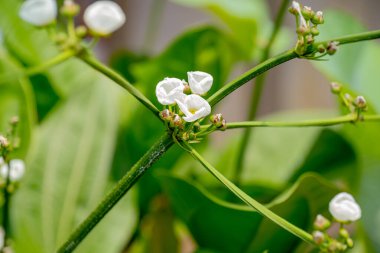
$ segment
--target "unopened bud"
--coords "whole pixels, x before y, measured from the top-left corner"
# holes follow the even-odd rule
[[[311,18],[311,22],[316,25],[321,24],[325,23],[324,22],[323,12],[321,11],[317,11],[319,12],[316,12],[314,16]]]
[[[56,34],[54,38],[54,42],[58,44],[60,44],[64,43],[67,39],[67,35],[65,33],[61,32],[60,32]]]
[[[335,94],[339,94],[342,90],[342,86],[341,84],[336,82],[332,82],[331,84],[330,82],[331,92]]]
[[[316,27],[312,27],[310,30],[311,34],[314,36],[318,36],[320,32],[319,31]]]
[[[172,123],[174,127],[177,127],[182,128],[183,126],[183,121],[181,117],[177,114],[175,114],[173,118],[173,119]]]
[[[314,12],[311,8],[312,7],[305,6],[302,8],[302,12],[301,10],[303,17],[307,20],[309,20],[314,17],[315,13]]]
[[[296,31],[297,34],[305,36],[304,35],[310,34],[311,31],[310,28],[302,26],[301,26],[297,28]]]
[[[9,147],[9,142],[7,138],[2,135],[0,135],[0,146],[1,148],[5,148]]]
[[[330,41],[327,46],[326,49],[327,49],[327,53],[330,55],[331,55],[335,54],[338,49],[338,47],[339,43],[335,41]]]
[[[87,28],[84,26],[78,26],[75,30],[77,36],[81,38],[85,37],[87,33]]]
[[[362,96],[357,96],[354,102],[354,103],[356,106],[357,107],[360,109],[364,109],[368,106],[367,105],[365,98]]]
[[[225,131],[227,128],[227,124],[225,119],[223,119],[222,122],[221,127],[219,128],[221,131]]]
[[[293,6],[292,6],[288,8],[288,10],[291,14],[296,15],[298,15],[298,10]]]
[[[352,103],[353,101],[353,99],[351,95],[347,93],[346,94],[345,92],[344,97],[347,101],[347,102]]]
[[[313,225],[314,227],[314,229],[323,231],[329,228],[331,224],[331,222],[326,218],[322,215],[318,214],[315,220]]]
[[[183,93],[188,95],[192,93],[191,90],[191,89],[188,83],[184,80],[182,80],[184,86]]]
[[[306,43],[310,45],[313,44],[314,40],[314,37],[311,35],[307,35],[306,38]]]
[[[340,228],[339,231],[339,235],[344,238],[346,239],[350,237],[349,233],[348,232],[345,228]]]
[[[314,242],[318,245],[320,245],[324,243],[325,241],[325,237],[324,233],[323,233],[320,231],[314,231],[312,235],[313,237]]]
[[[19,117],[17,116],[13,116],[10,121],[10,124],[14,126],[18,124],[19,122]]]
[[[212,124],[216,126],[218,128],[222,126],[223,117],[222,114],[218,113],[219,114],[214,114],[210,116],[210,120]]]
[[[184,132],[182,135],[181,139],[185,141],[189,140],[190,137],[188,132]]]
[[[201,128],[200,123],[198,122],[196,122],[193,127],[193,131],[195,132],[199,132]]]
[[[165,121],[170,121],[172,118],[172,112],[170,110],[166,109],[162,111],[159,114],[160,118]]]
[[[69,17],[73,17],[77,15],[78,14],[80,10],[80,6],[77,4],[72,0],[65,0],[63,5],[62,6],[60,11],[62,15]]]
[[[353,240],[351,238],[347,238],[346,240],[346,244],[349,248],[353,248],[354,244]]]
[[[326,49],[324,45],[322,44],[318,45],[318,48],[317,49],[319,53],[325,53],[326,51]]]

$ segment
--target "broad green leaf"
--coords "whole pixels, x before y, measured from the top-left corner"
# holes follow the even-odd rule
[[[78,90],[66,100],[59,103],[43,122],[37,130],[35,138],[27,158],[27,164],[28,172],[17,193],[12,207],[14,235],[17,252],[54,252],[68,237],[73,230],[97,205],[108,189],[110,168],[115,145],[118,119],[117,94],[113,88],[114,84],[99,74],[94,73],[85,80],[90,84]],[[80,246],[77,252],[119,252],[130,235],[135,224],[136,216],[130,197],[122,200]]]
[[[0,106],[1,110],[0,119],[0,134],[6,134],[10,127],[9,123],[12,117],[16,116],[19,117],[19,123],[17,131],[17,135],[20,139],[20,149],[11,155],[18,158],[23,158],[26,154],[30,141],[32,129],[35,123],[36,112],[35,111],[34,98],[30,83],[25,78],[20,78],[19,80],[9,81],[2,83],[0,80]],[[10,75],[19,71],[22,69],[17,61],[13,59],[0,47],[0,75]]]
[[[196,182],[187,180],[161,173],[156,173],[177,214],[186,224],[201,248],[224,252],[262,252],[266,250],[270,252],[290,252],[298,244],[299,240],[268,220],[263,219],[261,215],[246,206],[229,203],[217,198]],[[306,230],[317,213],[326,213],[329,199],[336,193],[335,189],[318,176],[309,174],[302,177],[294,186],[274,200],[269,206],[274,211],[281,216]]]

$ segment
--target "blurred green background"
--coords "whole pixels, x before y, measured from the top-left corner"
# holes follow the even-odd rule
[[[18,78],[0,83],[0,132],[4,131],[11,116],[18,115],[21,119],[19,131],[22,148],[12,155],[26,160],[27,172],[11,203],[12,233],[15,252],[27,253],[54,252],[97,204],[104,195],[147,150],[163,132],[164,126],[134,99],[111,81],[75,58],[29,78]],[[173,147],[119,203],[80,246],[76,252],[143,252],[156,253],[187,252],[315,252],[312,248],[239,202],[197,163],[179,148]],[[168,76],[186,79],[186,71],[201,70],[214,75],[214,84],[210,94],[243,71],[257,64],[272,27],[272,19],[281,1],[237,0],[202,0],[120,1],[127,15],[127,25],[111,37],[101,41],[95,49],[97,56],[128,79],[158,106],[154,92],[157,82]],[[351,228],[357,246],[351,252],[380,252],[380,202],[377,194],[380,190],[380,125],[376,122],[327,128],[255,129],[250,141],[240,177],[242,189],[283,217],[310,232],[313,220],[318,213],[328,216],[327,208],[330,198],[339,191],[348,191],[354,194],[363,210],[363,219]],[[317,62],[295,60],[270,71],[260,111],[261,119],[274,120],[312,119],[330,117],[344,113],[329,90],[328,81],[341,81],[349,91],[366,96],[371,113],[380,111],[379,65],[380,47],[377,41],[343,46],[329,61]],[[42,63],[59,53],[44,30],[37,29],[22,21],[17,14],[21,1],[2,1],[0,5],[0,30],[3,36],[0,52],[0,75],[11,74]],[[378,17],[379,1],[306,1],[302,3],[324,11],[327,23],[321,27],[321,40],[380,27]],[[196,147],[216,168],[229,178],[234,175],[240,131],[235,130],[227,133],[218,133]],[[249,104],[251,85],[247,85],[223,101],[213,112],[221,112],[228,121],[245,120]],[[296,40],[292,19],[289,14],[274,47],[273,55],[293,46]],[[90,1],[82,1],[83,9]]]

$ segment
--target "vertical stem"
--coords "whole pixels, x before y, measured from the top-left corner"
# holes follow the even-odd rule
[[[233,180],[238,186],[240,182],[240,175],[242,171],[246,152],[246,149],[252,133],[252,129],[246,128],[244,130],[242,138],[238,149],[234,174],[233,175]],[[274,27],[269,40],[265,48],[260,62],[262,62],[268,59],[273,45],[275,41],[279,31],[285,15],[287,8],[289,0],[283,0],[282,2],[275,21]],[[251,121],[255,119],[257,112],[266,78],[266,74],[265,73],[257,77],[252,93],[251,98],[252,98],[248,116],[248,120]]]
[[[66,253],[73,252],[74,250],[81,242],[103,218],[129,190],[147,170],[149,168],[172,146],[173,142],[171,137],[167,133],[161,137],[135,165],[124,175],[113,189],[105,197],[97,207],[79,226],[71,235],[67,241],[58,249],[57,253]]]
[[[9,209],[10,199],[11,195],[9,191],[10,177],[10,164],[7,160],[6,156],[3,156],[3,158],[6,163],[8,167],[8,169],[6,175],[5,185],[3,190],[4,204],[2,210],[2,220],[3,232],[4,232],[3,236],[3,240],[4,244],[2,250],[1,248],[1,252],[3,252],[3,249],[7,246],[7,242],[9,230]]]

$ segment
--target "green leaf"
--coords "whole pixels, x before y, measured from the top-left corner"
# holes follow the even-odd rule
[[[116,139],[118,116],[117,103],[118,97],[113,87],[113,83],[99,74],[94,73],[85,79],[87,85],[58,105],[43,122],[38,129],[27,159],[27,174],[16,195],[12,206],[14,235],[17,252],[54,252],[68,237],[73,230],[97,205],[106,192],[109,182],[108,178]],[[136,215],[130,197],[122,200],[81,245],[78,252],[120,252],[126,239],[130,236],[136,221]]]
[[[217,251],[226,252],[262,252],[267,249],[271,252],[290,252],[300,243],[298,239],[270,221],[262,218],[260,214],[248,207],[229,203],[217,198],[196,182],[183,179],[167,174],[156,174],[169,198],[176,213],[187,225],[200,247]],[[269,205],[270,209],[294,224],[307,229],[317,213],[326,213],[329,199],[337,192],[331,185],[318,176],[309,174],[304,176],[291,188],[283,194],[279,196]]]

